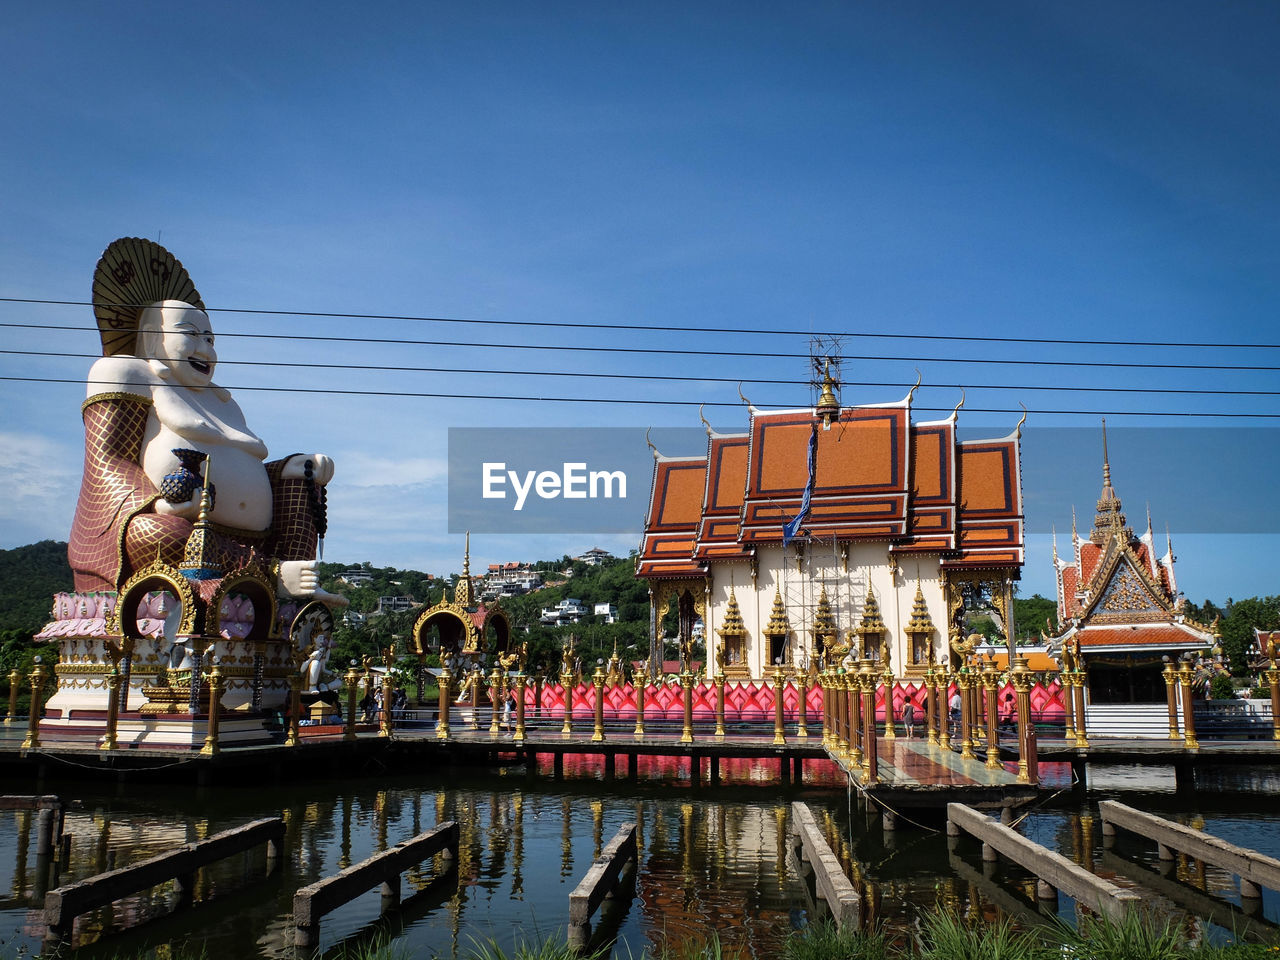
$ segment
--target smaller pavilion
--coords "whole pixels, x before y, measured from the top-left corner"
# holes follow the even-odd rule
[[[1213,631],[1183,615],[1185,602],[1177,588],[1171,539],[1166,537],[1166,553],[1157,560],[1149,513],[1146,532],[1138,537],[1129,526],[1112,482],[1103,421],[1103,481],[1093,528],[1087,539],[1078,536],[1073,513],[1071,556],[1059,556],[1055,534],[1053,552],[1057,580],[1059,633],[1044,638],[1065,669],[1085,670],[1091,704],[1165,704],[1167,695],[1162,673],[1165,657],[1175,660],[1187,653],[1201,651],[1214,645]]]
[[[469,532],[464,551],[463,570],[455,585],[453,600],[446,596],[420,615],[414,626],[411,639],[411,652],[421,657],[433,649],[454,658],[463,658],[478,664],[485,656],[499,657],[507,653],[511,630],[509,618],[499,603],[489,605],[477,599],[472,588],[469,561]],[[434,643],[431,636],[433,628],[435,632]]]

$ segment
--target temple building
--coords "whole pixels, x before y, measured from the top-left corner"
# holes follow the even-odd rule
[[[1073,514],[1071,556],[1061,557],[1054,537],[1053,560],[1056,568],[1059,633],[1046,639],[1066,668],[1085,670],[1090,705],[1166,703],[1166,688],[1162,675],[1165,657],[1175,660],[1187,652],[1202,651],[1214,645],[1213,631],[1183,616],[1184,600],[1178,590],[1171,541],[1166,533],[1166,552],[1157,559],[1149,512],[1145,533],[1138,537],[1127,523],[1120,500],[1112,483],[1103,422],[1103,479],[1093,528],[1087,539],[1078,536]]]
[[[963,641],[965,603],[981,596],[1012,629],[1012,583],[1019,578],[1024,555],[1018,428],[998,440],[958,440],[955,429],[962,401],[947,419],[912,422],[913,389],[899,402],[842,407],[829,371],[815,407],[764,412],[748,404],[749,424],[744,433],[721,434],[707,426],[707,449],[694,456],[667,457],[654,450],[653,484],[636,574],[650,583],[653,656],[657,658],[662,619],[674,602],[678,610],[680,641],[687,645],[696,617],[704,621],[709,675],[722,671],[731,678],[755,678],[810,669],[837,659],[865,656],[907,678],[955,655],[949,641]]]

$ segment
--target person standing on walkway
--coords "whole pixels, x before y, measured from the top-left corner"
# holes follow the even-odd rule
[[[901,711],[901,720],[904,726],[907,738],[912,739],[915,720],[915,706],[912,699],[908,698],[904,701]]]

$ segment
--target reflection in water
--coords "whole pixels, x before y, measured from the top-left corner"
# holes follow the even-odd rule
[[[444,887],[431,882],[447,869],[442,859],[415,867],[402,879],[407,899],[401,913],[376,927],[403,939],[412,953],[451,955],[491,936],[508,951],[519,938],[542,939],[564,930],[569,893],[623,822],[636,821],[639,858],[635,899],[622,915],[620,955],[664,942],[697,940],[713,929],[750,957],[774,956],[789,931],[809,920],[809,895],[788,852],[789,803],[798,796],[809,803],[834,852],[864,896],[869,916],[900,941],[924,911],[941,904],[975,920],[1008,916],[1025,925],[1056,913],[1070,919],[1073,905],[1065,897],[1055,908],[1036,903],[1034,878],[1010,863],[983,864],[971,841],[948,842],[935,820],[883,834],[878,811],[860,810],[838,783],[785,793],[744,785],[776,772],[776,765],[725,765],[721,773],[740,785],[688,790],[680,763],[653,763],[651,781],[602,783],[587,758],[567,758],[564,782],[526,778],[522,769],[381,779],[377,784],[333,781],[199,792],[178,787],[95,793],[81,784],[49,785],[74,801],[66,819],[72,855],[58,882],[67,883],[146,858],[253,819],[280,813],[286,822],[286,861],[278,875],[266,879],[263,851],[234,857],[200,873],[196,889],[199,911],[172,916],[172,882],[80,918],[73,934],[84,958],[136,953],[151,945],[199,938],[211,956],[290,958],[292,892],[448,819],[460,822],[460,853]],[[1124,885],[1166,883],[1149,896],[1196,937],[1213,936],[1245,917],[1232,875],[1186,858],[1161,864],[1152,845],[1123,836],[1106,850],[1095,810],[1087,806],[1036,809],[1018,825],[1023,834]],[[1158,791],[1122,800],[1272,855],[1280,854],[1280,830],[1265,798],[1226,798],[1210,791],[1189,799]],[[41,931],[32,896],[39,888],[34,852],[34,813],[0,814],[0,942],[36,952]],[[320,933],[324,946],[374,930],[381,899],[376,889],[325,917]],[[1280,917],[1276,893],[1264,891],[1263,903],[1245,905],[1268,923]],[[1209,912],[1215,901],[1224,897],[1214,928],[1186,911]]]

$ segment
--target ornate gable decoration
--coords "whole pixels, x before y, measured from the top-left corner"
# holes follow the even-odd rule
[[[1174,614],[1173,604],[1146,573],[1134,552],[1127,545],[1113,553],[1104,562],[1097,581],[1100,585],[1094,592],[1089,604],[1082,612],[1081,620],[1103,622],[1115,620],[1128,621],[1169,620]]]

